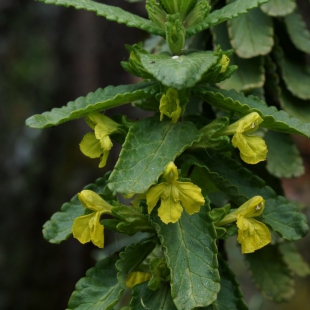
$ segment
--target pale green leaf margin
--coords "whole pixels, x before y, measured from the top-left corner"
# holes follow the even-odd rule
[[[34,115],[26,120],[26,125],[32,128],[37,128],[41,129],[61,124],[65,122],[84,117],[90,113],[109,109],[144,98],[154,96],[158,91],[157,85],[151,82],[143,82],[137,84],[129,85],[109,86],[103,89],[99,89],[94,92],[89,93],[86,97],[80,97],[75,100],[68,103],[67,105],[60,108],[54,108],[50,111]]]
[[[129,27],[133,27],[141,29],[155,35],[159,35],[165,37],[165,31],[154,24],[150,20],[143,18],[139,16],[126,11],[118,7],[108,5],[88,0],[36,0],[48,4],[52,4],[60,6],[65,6],[67,7],[72,6],[77,9],[82,9],[95,12],[99,16],[104,16],[107,20],[114,21],[120,24],[125,24]]]
[[[310,54],[310,32],[308,29],[306,24],[301,15],[299,11],[295,10],[294,12],[284,17],[284,21],[289,35],[296,48],[306,53]]]
[[[246,115],[252,112],[258,112],[264,120],[261,124],[262,127],[280,132],[303,135],[309,138],[310,136],[310,123],[305,123],[296,118],[290,117],[285,111],[278,111],[276,107],[272,106],[270,107],[263,101],[257,97],[251,96],[246,97],[243,93],[238,93],[232,89],[231,91],[217,89],[210,87],[195,87],[195,93],[210,104],[226,111],[230,112],[234,112],[242,116]]]
[[[237,0],[237,1],[226,6],[218,10],[214,11],[205,18],[203,22],[194,26],[190,27],[186,30],[186,36],[189,37],[210,27],[223,22],[234,18],[242,14],[246,13],[250,10],[257,7],[261,4],[266,2],[269,0]]]
[[[289,14],[293,12],[293,11],[296,7],[296,0],[269,0],[268,3],[262,5],[261,7],[262,11],[270,16],[284,16]]]

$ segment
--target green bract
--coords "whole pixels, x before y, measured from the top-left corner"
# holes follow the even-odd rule
[[[60,243],[72,235],[82,243],[91,242],[102,249],[104,242],[104,229],[130,236],[135,234],[135,242],[117,249],[115,253],[99,261],[78,283],[70,299],[68,309],[91,309],[124,310],[176,310],[215,309],[246,310],[247,307],[237,281],[226,259],[231,246],[223,240],[236,237],[246,258],[253,280],[265,297],[277,302],[287,301],[293,293],[293,273],[302,276],[309,274],[309,267],[293,244],[308,232],[308,221],[297,205],[285,198],[279,178],[300,176],[305,171],[300,154],[289,134],[310,137],[309,80],[309,67],[302,61],[310,50],[310,35],[295,1],[257,0],[217,1],[197,0],[146,0],[146,19],[116,7],[89,0],[38,0],[42,2],[92,11],[106,19],[144,30],[153,35],[148,41],[125,46],[130,56],[120,64],[129,73],[141,80],[133,85],[109,86],[69,102],[66,106],[32,116],[25,121],[29,127],[41,129],[83,117],[93,131],[85,135],[79,147],[86,156],[100,159],[99,167],[104,167],[114,140],[122,144],[120,155],[111,173],[87,187],[63,206],[44,226],[43,236],[52,243]],[[110,118],[104,115],[105,110],[131,103],[134,111],[137,107],[152,112],[131,120],[124,116],[115,115]],[[125,289],[131,290],[123,299],[122,294]]]

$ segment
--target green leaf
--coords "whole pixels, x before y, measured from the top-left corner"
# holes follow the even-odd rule
[[[237,65],[238,67],[237,71],[229,78],[217,84],[221,88],[229,90],[230,89],[234,89],[239,92],[240,91],[245,91],[250,90],[254,88],[258,88],[263,86],[265,81],[265,75],[263,59],[262,57],[257,57],[249,59],[243,59],[233,54],[230,58],[230,65]],[[231,49],[231,45],[229,40],[227,28],[226,23],[222,23],[211,28],[213,39],[213,43],[217,45],[219,44],[223,50],[227,50]]]
[[[205,307],[214,302],[220,289],[217,256],[217,250],[215,242],[216,238],[216,233],[211,219],[208,213],[211,207],[207,204],[201,208],[200,212],[193,215],[189,215],[185,212],[183,212],[180,220],[174,224],[164,224],[153,211],[152,218],[156,224],[156,228],[164,250],[168,267],[170,268],[171,276],[171,294],[176,307],[183,310],[191,310],[197,307]]]
[[[156,84],[149,82],[143,82],[133,85],[109,86],[103,89],[99,89],[93,93],[89,93],[86,97],[80,97],[74,101],[69,102],[67,105],[60,108],[55,108],[48,112],[41,114],[34,115],[26,120],[26,125],[30,127],[42,129],[48,127],[55,126],[65,122],[84,117],[93,112],[97,112],[119,106],[140,99],[154,96],[158,92],[158,88]]]
[[[117,271],[115,267],[116,255],[111,256],[101,260],[92,268],[88,270],[85,277],[80,279],[76,285],[76,287],[69,301],[67,310],[72,310],[76,309],[80,310],[99,309],[112,310],[114,305],[118,302],[123,292],[123,288],[119,284],[117,280]]]
[[[124,194],[140,193],[144,193],[151,185],[156,184],[159,177],[164,171],[167,164],[172,161],[194,142],[200,138],[198,131],[194,125],[190,122],[178,122],[174,125],[169,121],[160,121],[156,118],[150,118],[135,123],[130,129],[123,147],[118,161],[109,179],[109,186],[112,191]]]
[[[141,29],[155,35],[159,35],[165,37],[165,32],[160,28],[154,24],[149,20],[123,10],[120,8],[113,6],[107,5],[89,0],[37,0],[47,4],[51,4],[68,7],[72,6],[77,9],[83,9],[88,11],[92,11],[96,13],[96,15],[105,17],[108,21],[114,21],[120,24],[125,24],[129,27],[133,27]]]
[[[310,86],[309,88],[310,80],[310,66],[307,65],[306,62],[300,61],[296,59],[289,59],[286,54],[286,57],[283,51],[280,46],[274,47],[274,53],[276,57],[276,60],[279,65],[280,69],[281,69],[282,77],[288,89],[292,94],[301,99],[305,100],[310,99]]]
[[[202,79],[203,75],[211,66],[217,62],[218,58],[210,50],[205,52],[194,52],[190,54],[178,56],[172,56],[166,53],[156,54],[141,54],[140,59],[143,66],[154,78],[166,86],[180,90],[186,88],[192,87],[198,83]]]
[[[245,303],[243,299],[243,295],[239,287],[239,284],[235,278],[234,274],[231,270],[228,265],[223,259],[219,257],[219,269],[221,281],[220,282],[221,288],[216,301],[211,305],[204,309],[205,310],[247,310],[248,308]]]
[[[116,263],[116,267],[118,270],[117,278],[119,283],[122,288],[126,289],[126,278],[128,274],[136,269],[152,251],[156,244],[156,239],[150,238],[141,241],[137,243],[127,246],[124,251],[120,253],[120,259]]]
[[[309,264],[305,261],[299,252],[294,242],[285,242],[279,245],[279,249],[283,256],[284,261],[285,261],[289,268],[296,274],[301,277],[304,277],[310,275],[310,268]]]
[[[309,54],[310,52],[310,33],[305,22],[303,18],[298,10],[295,10],[294,12],[284,17],[284,21],[290,38],[296,47],[298,49],[304,52]]]
[[[51,219],[44,224],[43,229],[43,237],[51,243],[58,244],[67,239],[71,236],[72,232],[72,226],[75,219],[85,213],[85,209],[79,200],[77,194],[68,202],[63,204],[60,212],[56,212],[51,218]],[[91,184],[83,188],[88,189],[100,194],[102,193],[104,188],[106,184],[106,177],[104,178],[97,179],[95,184]]]
[[[270,17],[266,15],[258,8],[250,11],[246,14],[240,16],[228,22],[229,28],[229,32],[232,45],[237,55],[242,58],[251,58],[256,56],[269,54],[271,50],[274,43],[273,36],[273,32],[272,21]]]
[[[261,249],[254,252],[255,253],[244,255],[249,265],[249,269],[253,280],[265,298],[269,299],[275,302],[281,302],[288,301],[294,293],[294,283],[291,272],[286,265],[278,248],[273,245],[267,245]]]
[[[132,310],[177,310],[177,309],[171,297],[170,287],[169,284],[164,284],[160,286],[159,290],[154,291],[149,289],[147,286],[147,283],[143,283],[135,286],[132,291],[132,298],[130,304]]]
[[[266,224],[279,234],[285,239],[291,241],[295,241],[300,239],[305,236],[309,229],[307,217],[299,211],[295,204],[289,201],[285,198],[281,196],[277,196],[276,198],[267,199],[266,202],[264,211],[262,215],[263,221]]]
[[[269,2],[262,5],[261,7],[262,11],[271,16],[284,16],[289,14],[293,12],[296,7],[296,0],[269,0]]]
[[[267,170],[273,175],[280,178],[286,178],[297,177],[301,176],[305,172],[302,159],[297,148],[294,143],[290,135],[269,131],[265,134],[264,139],[267,145],[268,150],[267,157]]]
[[[209,177],[217,188],[224,192],[233,201],[237,204],[240,205],[255,196],[260,195],[265,199],[277,197],[275,193],[270,187],[266,185],[265,181],[255,175],[236,161],[218,152],[213,152],[208,150],[208,157],[204,151],[195,152],[195,155],[182,155],[181,159],[182,163],[182,169],[186,169],[193,165],[200,167],[205,169]]]
[[[288,91],[284,85],[282,85],[280,94],[279,94],[278,98],[280,102],[282,108],[292,116],[297,118],[304,122],[310,122],[310,100],[303,100],[298,98],[294,96]]]
[[[250,10],[257,7],[261,4],[266,2],[269,0],[246,0],[248,1],[241,0],[237,0],[237,1],[229,4],[218,10],[214,11],[205,18],[203,22],[188,28],[186,32],[187,37],[191,36],[208,28],[223,22],[234,18],[242,14],[246,13]]]
[[[132,235],[139,231],[144,232],[151,232],[149,233],[155,232],[154,228],[149,222],[146,216],[137,208],[123,205],[113,206],[112,211],[113,215],[120,221],[116,226],[117,231],[125,234]]]
[[[278,111],[276,107],[272,106],[270,107],[263,101],[257,97],[251,96],[246,97],[244,94],[231,90],[230,91],[217,89],[209,87],[195,87],[195,92],[210,104],[226,111],[230,112],[232,111],[242,116],[246,115],[252,112],[257,112],[265,120],[259,125],[261,126],[278,132],[299,134],[310,138],[310,123],[304,123],[298,119],[291,117],[284,111]]]

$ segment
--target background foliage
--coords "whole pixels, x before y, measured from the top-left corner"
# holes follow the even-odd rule
[[[28,0],[3,0],[0,4],[0,88],[1,108],[0,112],[1,172],[2,176],[0,190],[1,199],[0,254],[0,270],[2,275],[0,293],[0,309],[64,309],[76,283],[94,263],[89,256],[92,247],[82,246],[72,239],[56,247],[46,242],[41,236],[42,224],[80,189],[102,173],[97,168],[97,163],[86,159],[79,151],[78,144],[85,130],[84,121],[76,121],[58,128],[41,131],[28,129],[24,125],[24,120],[31,115],[50,109],[57,103],[59,107],[73,99],[104,86],[130,83],[129,78],[119,64],[128,55],[122,43],[131,44],[143,39],[144,32],[106,21],[89,12],[45,5]],[[240,278],[245,278],[243,290],[250,301],[250,309],[267,309],[266,305],[262,308],[260,299],[249,289],[250,285],[244,274],[243,267],[237,250],[232,255],[236,270]],[[297,286],[298,293],[293,301],[300,309],[305,309],[309,277]],[[144,8],[138,4],[129,4],[124,1],[116,0],[103,2],[127,8],[140,15],[144,14]],[[298,190],[302,192],[310,183],[305,175],[302,185],[298,185]],[[72,165],[76,158],[80,165]],[[122,107],[122,113],[131,113]],[[123,33],[118,38],[114,33]],[[131,115],[132,119],[140,116]],[[309,253],[305,253],[309,261]]]

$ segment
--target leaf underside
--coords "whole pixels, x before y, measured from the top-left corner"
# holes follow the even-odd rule
[[[262,11],[271,16],[284,16],[289,14],[293,12],[296,6],[296,0],[269,0],[269,2],[262,5],[261,7]]]

